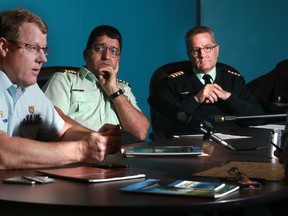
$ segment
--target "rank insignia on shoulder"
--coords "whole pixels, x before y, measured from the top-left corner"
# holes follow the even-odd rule
[[[168,78],[175,78],[184,74],[184,72],[182,71],[177,71],[179,72],[175,72],[169,75],[168,74]]]
[[[228,73],[236,76],[241,76],[238,72],[230,71],[232,70],[227,70]]]
[[[73,74],[77,74],[78,72],[74,70],[64,69],[65,70],[60,70],[60,72],[64,72]]]
[[[129,83],[123,80],[119,79],[117,79],[118,82],[128,85],[130,87],[131,87]]]

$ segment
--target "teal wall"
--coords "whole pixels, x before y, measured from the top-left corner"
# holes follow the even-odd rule
[[[288,0],[201,0],[201,24],[210,26],[214,29],[220,48],[220,53],[219,60],[232,65],[242,74],[248,82],[268,72],[274,68],[278,62],[288,58],[288,30],[287,26],[288,20]]]
[[[136,97],[140,107],[145,114],[150,118],[149,107],[147,102],[150,77],[156,68],[165,63],[186,59],[184,39],[184,35],[188,29],[196,25],[196,0],[111,0],[107,1],[91,0],[0,0],[0,10],[8,10],[22,7],[30,10],[39,15],[45,20],[49,27],[48,38],[48,46],[52,48],[48,57],[48,61],[44,66],[64,65],[79,66],[83,65],[82,53],[90,32],[96,25],[107,24],[117,27],[121,32],[123,37],[123,46],[120,65],[119,78],[129,82]]]

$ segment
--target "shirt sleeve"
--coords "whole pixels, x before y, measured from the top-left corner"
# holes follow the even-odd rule
[[[125,85],[120,83],[120,85],[119,83],[120,88],[124,90],[124,94],[134,107],[140,111],[142,110],[138,107],[135,95],[133,93],[131,87],[128,86],[130,85]]]

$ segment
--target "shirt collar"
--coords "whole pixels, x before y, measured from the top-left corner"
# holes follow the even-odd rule
[[[92,82],[98,82],[98,80],[96,76],[89,70],[85,67],[82,67],[79,71],[80,75],[79,75],[82,80],[86,79],[85,78]]]
[[[211,76],[212,82],[212,84],[215,80],[216,76],[216,66],[214,66],[212,70],[209,72],[205,74],[209,74]],[[204,75],[204,73],[200,72],[198,72],[194,69],[193,69],[198,79],[203,83],[204,83],[204,80],[202,78]]]
[[[0,71],[0,84],[1,82],[0,89],[0,93],[4,92],[5,91],[12,86],[14,86],[14,88],[18,91],[22,90],[20,91],[22,91],[22,94],[25,90],[25,88],[18,88],[16,84],[13,84],[5,73],[1,70]]]

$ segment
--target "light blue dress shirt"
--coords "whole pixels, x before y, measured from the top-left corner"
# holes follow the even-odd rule
[[[4,72],[0,70],[0,130],[4,131],[11,136],[16,136],[29,138],[33,139],[48,140],[55,138],[57,133],[64,127],[64,121],[58,114],[54,108],[53,104],[49,100],[42,91],[37,84],[32,85],[26,88],[22,88],[18,87],[12,83]]]

